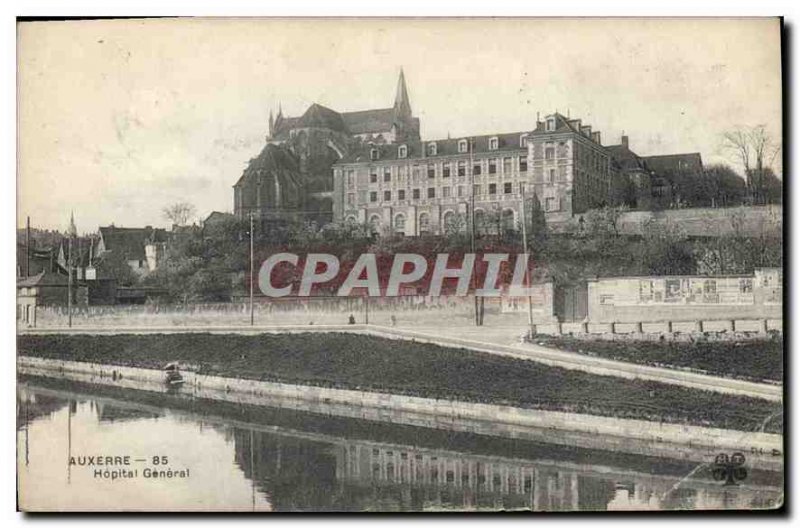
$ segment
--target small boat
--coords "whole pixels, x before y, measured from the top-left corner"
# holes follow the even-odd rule
[[[185,381],[179,371],[179,366],[177,362],[169,362],[163,369],[165,376],[165,382],[167,386],[177,386],[182,385]]]

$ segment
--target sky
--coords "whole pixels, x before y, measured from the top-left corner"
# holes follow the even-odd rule
[[[199,221],[213,211],[233,210],[233,184],[265,144],[270,112],[282,105],[284,115],[300,116],[313,101],[339,111],[392,107],[400,67],[404,70],[414,115],[420,117],[422,139],[531,130],[537,118],[558,110],[601,131],[603,144],[618,144],[623,133],[629,136],[631,148],[640,155],[700,152],[706,164],[724,162],[736,166],[736,159],[721,147],[721,134],[738,126],[765,125],[774,139],[782,136],[779,20],[775,19],[174,19],[32,22],[18,26],[18,129],[17,224],[23,226],[28,215],[33,227],[67,229],[72,210],[79,233],[95,232],[101,224],[129,227],[169,225],[162,208],[182,200],[195,205]]]

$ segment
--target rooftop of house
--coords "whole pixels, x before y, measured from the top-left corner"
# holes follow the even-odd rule
[[[68,283],[68,277],[59,273],[49,272],[46,270],[42,270],[39,274],[20,278],[17,279],[17,287],[34,287],[38,286],[65,285]]]
[[[609,153],[612,159],[621,170],[648,170],[643,159],[631,150],[624,143],[617,145],[607,145],[604,147]]]
[[[642,157],[649,169],[659,174],[667,174],[679,172],[699,172],[703,170],[702,159],[700,153],[685,153],[665,155],[648,156]]]
[[[145,245],[152,243],[162,243],[167,241],[168,235],[166,229],[156,228],[149,226],[142,228],[129,228],[117,227],[112,225],[107,227],[99,227],[99,233],[106,251],[114,251],[122,253],[128,260],[142,260],[146,258],[145,253]]]

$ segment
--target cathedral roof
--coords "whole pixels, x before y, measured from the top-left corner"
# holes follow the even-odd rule
[[[275,119],[271,131],[272,138],[284,139],[292,129],[307,128],[324,128],[353,135],[383,133],[392,130],[394,125],[404,123],[414,129],[419,130],[419,119],[412,117],[410,102],[403,72],[401,70],[398,82],[394,106],[390,108],[377,109],[349,112],[338,112],[317,103],[312,104],[301,117],[284,117],[281,110]]]
[[[235,186],[243,185],[248,180],[254,178],[260,179],[269,174],[279,174],[284,180],[288,179],[292,183],[297,185],[301,182],[296,181],[300,173],[300,167],[299,162],[289,149],[282,146],[271,144],[267,144],[262,150],[256,158],[251,159],[247,167]]]
[[[341,114],[324,106],[314,103],[308,108],[295,125],[296,128],[325,128],[341,132],[346,132],[346,128]]]
[[[384,132],[391,129],[395,121],[395,112],[393,108],[387,108],[343,113],[342,118],[350,134],[363,134]]]

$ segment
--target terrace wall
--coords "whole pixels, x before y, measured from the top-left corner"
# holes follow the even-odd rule
[[[782,269],[763,269],[756,271],[754,276],[711,277],[705,276],[631,277],[600,279],[588,282],[589,323],[644,323],[752,320],[774,320],[782,318]]]

